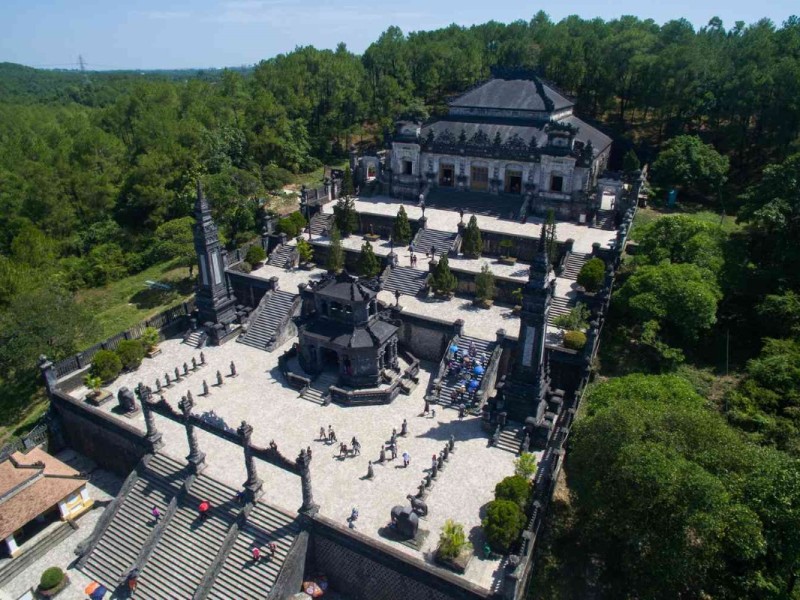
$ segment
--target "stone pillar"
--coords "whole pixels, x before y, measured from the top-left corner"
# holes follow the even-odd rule
[[[496,343],[498,344],[502,344],[506,336],[506,332],[505,329],[501,328],[496,331]]]
[[[263,481],[258,478],[252,450],[250,443],[253,427],[243,420],[237,432],[243,447],[247,475],[247,479],[243,486],[247,492],[249,501],[254,501],[262,495]]]
[[[146,434],[145,438],[149,446],[151,452],[157,452],[163,445],[162,434],[157,430],[151,402],[152,393],[150,388],[140,383],[137,387],[136,392],[139,397],[140,402],[145,421],[146,429]]]
[[[300,453],[296,462],[301,476],[301,480],[303,503],[299,511],[311,516],[315,515],[319,511],[319,507],[315,502],[314,504],[311,482],[310,467],[311,455],[307,453],[305,449],[301,449]]]
[[[52,395],[55,391],[57,386],[56,387],[57,375],[53,363],[47,359],[45,355],[40,355],[38,365],[43,377],[48,397]]]
[[[194,426],[191,420],[191,413],[194,403],[190,398],[184,397],[179,403],[179,407],[182,412],[190,451],[187,459],[195,474],[199,474],[206,467],[205,460],[205,454],[200,451]]]
[[[591,256],[594,257],[598,257],[601,249],[601,244],[597,242],[596,242],[592,244],[592,251]]]
[[[418,220],[420,230],[425,230],[427,226],[427,217],[423,216]]]
[[[464,327],[465,323],[463,319],[457,319],[453,324],[453,331],[454,335],[464,336]]]

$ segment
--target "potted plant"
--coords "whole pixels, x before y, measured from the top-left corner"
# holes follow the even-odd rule
[[[103,404],[112,398],[112,394],[108,390],[102,389],[102,380],[100,377],[89,374],[84,377],[84,383],[90,392],[86,395],[85,400],[92,405],[99,406]]]
[[[517,314],[521,313],[522,309],[523,294],[521,286],[515,290],[510,294],[515,303],[512,310],[513,314]]]
[[[158,329],[151,327],[146,327],[142,334],[141,339],[146,351],[146,356],[149,358],[153,358],[161,353],[161,350],[158,345],[160,339],[160,335]]]
[[[476,297],[475,304],[487,309],[492,306],[495,292],[495,278],[488,265],[485,262],[476,278]]]
[[[44,571],[40,579],[40,582],[37,588],[37,593],[40,598],[52,598],[65,589],[69,583],[69,579],[66,573],[61,569],[57,567],[50,567]]]
[[[380,235],[374,233],[373,226],[371,223],[369,226],[369,231],[368,233],[364,235],[364,239],[370,242],[374,242],[380,239]]]
[[[477,219],[473,214],[464,230],[462,245],[462,251],[467,257],[474,258],[478,258],[481,254],[483,250],[483,243],[480,230],[477,223]]]
[[[463,525],[452,520],[448,519],[442,528],[438,544],[435,553],[435,558],[436,562],[459,573],[464,573],[472,554],[464,530]]]
[[[499,260],[500,264],[513,265],[517,262],[517,258],[510,255],[514,247],[514,242],[510,239],[503,239],[499,245],[501,253],[501,256]]]

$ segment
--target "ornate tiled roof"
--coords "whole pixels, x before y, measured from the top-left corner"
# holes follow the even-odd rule
[[[498,78],[492,79],[461,95],[449,104],[453,107],[467,107],[533,111],[556,111],[572,107],[573,103],[548,86],[533,79],[507,79]]]

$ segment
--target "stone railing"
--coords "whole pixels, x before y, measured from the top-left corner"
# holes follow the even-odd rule
[[[476,403],[473,410],[480,414],[485,403],[495,386],[499,369],[500,359],[502,355],[503,349],[502,343],[498,343],[492,352],[484,373],[482,377],[480,385],[475,396]]]
[[[329,389],[331,401],[348,406],[358,405],[388,404],[400,393],[400,380],[396,378],[391,385],[384,389],[376,390],[346,390],[333,385]]]
[[[442,381],[444,378],[448,368],[450,353],[450,347],[454,345],[458,346],[460,339],[460,335],[455,334],[447,345],[443,356],[439,364],[435,377],[431,377],[426,392],[425,397],[430,401],[436,401],[435,395],[432,392],[438,382]]]
[[[25,435],[6,444],[0,449],[0,461],[3,461],[12,454],[18,451],[22,452],[39,445],[48,442],[48,425],[42,418],[33,429]]]

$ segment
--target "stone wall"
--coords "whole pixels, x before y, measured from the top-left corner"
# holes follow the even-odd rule
[[[308,531],[301,531],[295,540],[286,558],[276,581],[268,597],[268,600],[282,600],[290,597],[294,594],[300,591],[306,569],[309,542],[310,536]]]
[[[392,308],[392,313],[394,317],[399,319],[401,323],[398,333],[399,340],[413,355],[422,360],[439,362],[445,352],[447,345],[454,335],[460,331],[463,323],[438,320],[404,313]]]
[[[147,451],[147,445],[142,432],[105,414],[100,410],[72,398],[57,390],[51,394],[51,410],[56,414],[59,428],[58,432],[63,438],[64,443],[78,452],[92,459],[102,467],[122,476],[127,476]]]
[[[231,269],[227,269],[226,274],[230,287],[239,303],[252,308],[256,308],[261,300],[268,291],[274,289],[274,282],[270,279],[265,279],[247,274]],[[293,290],[286,290],[293,293]]]
[[[320,573],[326,575],[331,586],[334,590],[344,593],[352,600],[475,600],[491,598],[490,592],[444,570],[435,568],[388,545],[377,541],[357,532],[343,528],[329,519],[318,515],[313,518],[311,543],[309,550],[309,568],[311,574]]]

